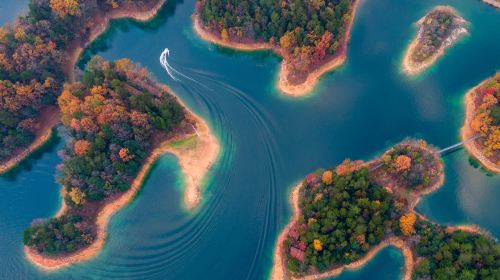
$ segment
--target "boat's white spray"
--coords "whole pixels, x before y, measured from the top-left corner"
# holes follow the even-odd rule
[[[175,81],[180,81],[179,79],[174,76],[173,71],[174,70],[170,65],[168,62],[167,57],[169,56],[170,52],[168,48],[164,48],[166,49],[161,53],[160,58],[160,62],[163,67],[167,72],[170,77]]]

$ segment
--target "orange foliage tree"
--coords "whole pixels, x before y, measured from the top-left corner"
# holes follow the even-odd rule
[[[128,148],[121,148],[119,152],[119,155],[121,159],[125,162],[127,162],[133,159],[134,157],[133,153],[132,155]]]
[[[74,151],[77,156],[84,156],[89,152],[91,147],[91,143],[89,141],[85,140],[76,140],[74,144]]]
[[[329,170],[327,171],[325,171],[322,175],[322,182],[327,185],[328,185],[332,184],[333,180],[333,172]]]
[[[405,236],[409,236],[415,232],[414,226],[416,222],[417,218],[416,214],[412,212],[406,214],[401,216],[399,220],[399,223],[401,231]]]
[[[409,170],[411,167],[411,162],[412,162],[410,157],[405,155],[401,155],[397,156],[394,162],[395,167],[398,172],[401,172]]]

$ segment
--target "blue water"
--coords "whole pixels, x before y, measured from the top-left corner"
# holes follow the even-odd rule
[[[283,97],[274,87],[280,60],[268,52],[244,53],[223,49],[202,41],[192,31],[190,17],[194,9],[194,0],[169,2],[157,18],[146,24],[123,20],[113,22],[111,29],[96,42],[86,56],[98,54],[108,59],[127,57],[148,68],[163,83],[169,85],[190,108],[207,120],[222,144],[223,154],[211,173],[203,195],[203,205],[192,214],[182,208],[182,175],[174,157],[167,155],[159,160],[138,197],[111,220],[108,240],[103,251],[94,259],[55,273],[40,272],[24,259],[22,251],[22,231],[34,218],[51,216],[59,206],[58,187],[54,180],[58,159],[55,148],[44,152],[41,158],[30,161],[31,171],[21,169],[14,178],[0,180],[0,238],[2,246],[0,253],[0,279],[124,279],[265,279],[270,271],[276,238],[289,219],[288,193],[292,185],[309,172],[336,164],[347,157],[367,160],[407,136],[423,138],[433,145],[443,147],[459,142],[459,131],[464,117],[463,98],[465,91],[500,69],[500,30],[500,11],[475,0],[436,1],[400,0],[362,1],[354,24],[346,65],[324,76],[313,94],[302,98]],[[467,152],[460,150],[445,156],[446,183],[440,190],[424,198],[417,208],[434,221],[449,224],[474,223],[489,231],[496,237],[500,237],[500,221],[496,215],[500,210],[500,176],[492,176],[471,164]],[[417,28],[412,24],[436,4],[452,4],[471,25],[470,34],[447,52],[430,70],[415,78],[407,78],[400,70],[401,59]],[[401,255],[394,247],[380,252],[368,265],[357,271],[344,273],[334,279],[400,279],[403,261]],[[170,64],[194,80],[184,79],[182,83],[174,82],[161,67],[157,58],[166,46],[171,50]]]
[[[28,6],[29,0],[1,0],[0,3],[0,25],[4,25],[8,23],[12,23],[17,17],[25,14],[28,10]]]

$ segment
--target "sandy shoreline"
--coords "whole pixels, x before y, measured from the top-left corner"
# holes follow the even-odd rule
[[[491,78],[488,78],[475,87],[471,89],[466,93],[464,98],[466,107],[464,124],[461,130],[461,135],[462,141],[473,137],[475,133],[471,130],[470,126],[475,114],[476,110],[474,99],[474,94],[476,89],[482,86],[482,85]],[[474,141],[470,141],[464,144],[467,151],[475,158],[488,170],[495,173],[500,173],[500,166],[499,166],[492,162],[485,156],[482,153]]]
[[[100,252],[104,245],[106,237],[106,228],[111,217],[118,211],[131,202],[143,184],[152,166],[159,157],[166,153],[171,153],[178,157],[181,168],[186,177],[184,201],[187,207],[191,209],[197,206],[200,201],[200,186],[206,174],[217,158],[219,151],[219,144],[216,138],[212,134],[209,128],[205,122],[186,108],[187,117],[196,122],[198,135],[194,130],[192,133],[179,136],[171,137],[167,140],[163,142],[150,153],[150,155],[143,164],[141,169],[131,185],[130,189],[111,202],[105,205],[99,212],[96,219],[97,231],[97,236],[93,243],[88,247],[69,255],[58,257],[48,257],[40,254],[25,245],[24,249],[27,259],[41,269],[49,271],[57,270],[69,266],[73,264],[91,259]],[[196,147],[188,149],[178,148],[173,147],[171,143],[181,140],[197,136]],[[62,215],[68,209],[63,200],[61,209],[57,212],[56,216]]]
[[[429,67],[436,62],[438,58],[444,55],[445,51],[455,43],[464,35],[469,32],[464,28],[455,29],[445,41],[435,54],[430,57],[423,62],[416,63],[411,60],[411,55],[413,54],[414,50],[418,44],[420,37],[420,26],[426,18],[427,14],[416,22],[419,27],[419,30],[415,39],[413,39],[405,53],[402,63],[402,67],[404,72],[408,75],[414,75],[418,74]],[[461,16],[452,8],[448,6],[437,6],[432,10],[441,10],[450,12],[457,16],[465,22]]]
[[[331,277],[340,275],[345,269],[354,270],[361,268],[383,249],[390,246],[400,249],[404,257],[405,263],[405,270],[403,280],[410,280],[414,265],[414,259],[413,254],[409,246],[405,244],[401,238],[397,237],[389,237],[385,239],[379,244],[370,249],[365,256],[358,260],[347,265],[340,266],[319,274],[308,275],[301,277],[294,277],[286,273],[286,264],[284,263],[283,252],[283,244],[290,229],[298,220],[300,213],[300,209],[298,203],[299,194],[302,183],[298,183],[292,190],[289,199],[293,209],[293,215],[291,220],[282,231],[278,238],[273,261],[273,268],[270,277],[271,280],[293,279],[305,279],[309,280]]]
[[[352,8],[353,9],[350,22],[347,27],[345,37],[342,43],[339,47],[342,51],[338,54],[330,58],[323,64],[313,71],[309,73],[305,81],[299,84],[291,84],[286,80],[289,73],[286,62],[282,60],[277,82],[277,88],[286,95],[298,97],[307,95],[312,91],[318,82],[320,77],[326,73],[340,66],[346,61],[347,53],[347,46],[350,39],[351,30],[358,7],[361,0],[356,0]],[[281,57],[284,57],[279,48],[267,43],[250,43],[228,42],[223,41],[222,39],[209,32],[204,29],[197,15],[193,15],[193,28],[199,37],[217,45],[242,51],[270,50]]]
[[[483,2],[488,4],[497,8],[500,8],[500,2],[497,0],[482,0]]]
[[[38,119],[40,126],[36,134],[33,142],[27,147],[19,151],[16,155],[12,157],[8,160],[4,162],[0,163],[0,174],[6,173],[14,168],[36,151],[48,142],[51,138],[53,133],[52,132],[53,127],[59,122],[60,118],[60,112],[56,106],[49,106],[40,111],[40,115]]]

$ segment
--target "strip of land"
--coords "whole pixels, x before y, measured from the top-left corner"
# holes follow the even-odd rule
[[[477,110],[474,98],[475,91],[479,88],[486,82],[490,79],[488,79],[477,86],[473,88],[466,93],[464,98],[466,107],[464,124],[461,130],[461,136],[462,140],[469,139],[475,135],[475,132],[471,128],[471,123],[477,111]],[[500,166],[499,166],[491,161],[482,153],[477,144],[476,141],[467,141],[464,145],[468,152],[475,158],[488,170],[495,173],[500,173]]]
[[[309,94],[314,88],[318,82],[321,76],[330,71],[341,66],[346,61],[347,53],[347,46],[350,39],[351,30],[360,0],[356,0],[352,8],[352,14],[343,39],[336,54],[329,57],[312,71],[308,73],[307,78],[303,82],[296,84],[289,82],[288,78],[290,71],[286,60],[281,64],[277,82],[277,88],[286,95],[297,97]],[[193,15],[193,28],[200,38],[215,44],[221,46],[238,50],[243,51],[271,50],[280,57],[284,57],[283,51],[278,47],[266,42],[256,42],[246,43],[225,41],[218,35],[212,33],[204,28],[198,15]]]
[[[169,137],[157,145],[143,164],[137,176],[131,184],[130,189],[115,199],[105,205],[99,212],[95,221],[97,228],[97,234],[96,238],[90,246],[74,253],[61,256],[53,257],[45,256],[26,246],[24,248],[27,259],[41,269],[50,271],[60,269],[71,265],[77,263],[91,259],[99,253],[103,247],[107,236],[106,229],[110,218],[119,210],[131,202],[143,184],[148,173],[155,162],[160,156],[166,153],[172,153],[178,157],[181,168],[186,177],[184,198],[187,208],[191,209],[197,206],[200,201],[200,186],[209,169],[217,158],[219,151],[219,144],[216,138],[212,134],[206,123],[197,116],[186,109],[191,124],[194,120],[196,129],[187,134],[180,135],[176,135]],[[187,147],[173,145],[173,143],[194,138],[196,143]],[[57,215],[62,216],[66,210],[67,212],[67,207],[64,202],[61,209]]]

